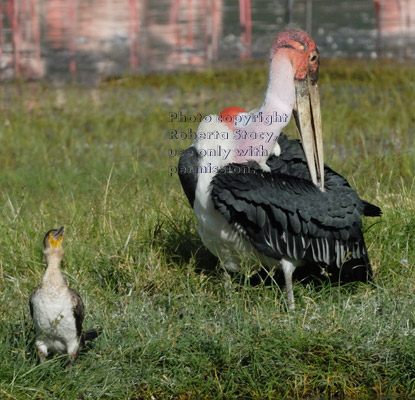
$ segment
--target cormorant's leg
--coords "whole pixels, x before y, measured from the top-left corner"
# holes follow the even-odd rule
[[[68,374],[71,374],[72,366],[78,357],[79,353],[79,349],[80,343],[78,340],[78,342],[70,347],[68,347],[68,350],[69,362],[67,366],[68,372]]]
[[[40,363],[43,363],[46,359],[48,354],[48,350],[47,347],[43,341],[36,341],[37,352],[38,354]]]

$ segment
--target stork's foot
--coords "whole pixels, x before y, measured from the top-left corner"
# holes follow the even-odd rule
[[[232,278],[229,272],[224,268],[223,274],[224,286],[226,292],[229,293],[231,292],[232,288]]]

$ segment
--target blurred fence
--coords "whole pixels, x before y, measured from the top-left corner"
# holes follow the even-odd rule
[[[185,68],[196,69],[221,61],[247,59],[266,58],[273,36],[285,26],[288,19],[311,33],[324,57],[379,57],[414,58],[415,49],[415,0],[355,0],[351,1],[309,0],[155,0],[0,0],[0,79],[19,77],[34,79],[40,78],[59,79],[73,78],[82,81],[93,81],[103,76],[120,75],[129,73],[176,70]]]

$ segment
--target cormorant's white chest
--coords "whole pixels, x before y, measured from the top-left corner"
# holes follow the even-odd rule
[[[69,348],[76,346],[79,342],[73,310],[73,304],[69,290],[66,286],[57,287],[50,285],[42,285],[34,294],[32,298],[33,315],[33,319],[37,335],[37,341],[43,342],[46,347],[51,351],[60,353],[67,352]]]

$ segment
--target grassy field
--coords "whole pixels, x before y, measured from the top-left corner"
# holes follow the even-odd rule
[[[195,231],[195,220],[175,174],[170,177],[170,167],[177,165],[178,157],[169,157],[169,150],[187,148],[189,141],[169,140],[169,129],[196,129],[198,123],[169,121],[170,111],[187,115],[216,113],[233,104],[249,109],[261,104],[267,80],[266,64],[247,64],[240,69],[116,79],[92,88],[69,86],[51,87],[36,83],[2,85],[0,92],[0,399],[84,399],[107,398],[123,399],[310,398],[367,398],[415,395],[415,194],[414,183],[415,159],[415,70],[405,65],[343,61],[324,61],[320,81],[326,162],[349,180],[363,198],[382,207],[384,216],[365,220],[366,239],[375,275],[375,284],[346,286],[295,282],[296,312],[286,312],[284,288],[272,283],[249,284],[250,273],[237,277],[229,289]],[[63,268],[71,286],[79,291],[86,305],[85,328],[102,327],[103,333],[88,350],[83,352],[68,377],[64,367],[66,358],[58,355],[39,366],[33,343],[34,336],[27,299],[45,272],[41,241],[46,230],[65,225],[65,260]],[[295,137],[293,122],[285,132]]]

